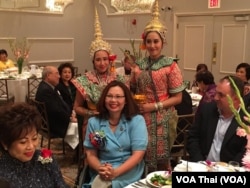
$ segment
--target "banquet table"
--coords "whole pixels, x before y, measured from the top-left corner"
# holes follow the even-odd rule
[[[221,162],[211,162],[211,164],[208,163],[204,161],[196,162],[191,162],[183,160],[181,160],[179,164],[178,164],[173,168],[173,172],[199,172],[198,175],[201,173],[216,173],[220,172],[231,173],[237,173],[246,172],[247,170],[243,167],[234,166],[229,163]],[[166,188],[170,188],[173,186],[171,185],[157,186],[152,184],[152,182],[150,182],[151,178],[154,177],[155,174],[163,176],[163,177],[169,174],[169,172],[167,171],[156,171],[148,174],[146,178],[140,180],[130,184],[125,187],[126,188],[148,188],[152,187],[156,188],[157,187]]]
[[[30,71],[23,71],[22,74],[17,74],[17,72],[12,68],[10,73],[6,68],[5,72],[1,72],[0,74],[0,78],[4,78],[9,80],[7,80],[8,89],[8,93],[15,96],[15,102],[25,102],[26,100],[26,96],[28,92],[28,79],[30,76],[34,76]],[[41,70],[34,75],[38,77],[41,77]]]
[[[193,93],[192,90],[190,90],[186,89],[186,90],[190,95],[192,100],[193,112],[195,112],[196,111],[200,101],[202,97],[203,96],[197,93]]]

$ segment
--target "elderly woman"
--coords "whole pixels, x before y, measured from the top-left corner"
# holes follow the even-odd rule
[[[65,183],[58,165],[56,161],[52,155],[50,150],[36,150],[39,142],[38,132],[41,124],[41,118],[36,108],[26,103],[17,103],[6,106],[2,106],[0,109],[0,147],[0,177],[11,184],[12,184],[12,187],[19,188],[35,187],[38,188],[64,188],[68,187]]]

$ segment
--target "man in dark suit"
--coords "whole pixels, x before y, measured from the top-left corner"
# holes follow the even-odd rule
[[[52,66],[48,66],[43,69],[42,77],[42,81],[39,85],[35,98],[37,101],[44,102],[45,104],[48,116],[49,124],[51,133],[55,135],[60,137],[64,137],[65,135],[70,121],[71,111],[63,100],[60,94],[60,93],[55,87],[59,82],[59,78],[60,78],[57,67]]]
[[[237,122],[229,106],[227,95],[228,95],[232,98],[235,109],[239,109],[240,114],[242,115],[240,108],[240,101],[236,94],[234,89],[230,81],[228,75],[219,81],[216,88],[216,93],[214,98],[215,102],[205,103],[200,107],[200,113],[195,119],[194,125],[190,128],[188,138],[187,149],[190,156],[190,161],[203,161],[208,160],[217,162],[220,161],[225,162],[234,161],[238,161],[241,165],[241,160],[246,150],[245,146],[246,146],[247,141],[246,137],[240,137],[236,135],[236,129],[240,126]],[[240,79],[234,76],[231,76],[239,90],[241,94],[243,94],[244,84]]]

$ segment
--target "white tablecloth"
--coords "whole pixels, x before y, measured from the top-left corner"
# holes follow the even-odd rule
[[[15,96],[15,102],[25,102],[25,98],[28,91],[27,92],[28,88],[28,83],[27,79],[12,79],[14,80],[10,80],[6,81],[8,82],[8,90],[9,94],[11,94]]]

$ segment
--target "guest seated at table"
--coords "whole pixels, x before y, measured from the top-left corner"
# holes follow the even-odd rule
[[[212,102],[216,93],[216,85],[214,81],[214,77],[212,73],[209,71],[199,71],[195,76],[197,84],[198,84],[199,90],[199,91],[203,93],[203,95],[200,101],[196,111],[196,114],[199,113],[199,110],[201,106],[205,103]]]
[[[9,183],[10,187],[21,188],[33,187],[40,188],[58,187],[63,188],[69,187],[65,183],[58,165],[50,150],[38,150],[36,149],[39,143],[39,139],[38,132],[41,127],[41,118],[35,107],[32,106],[26,103],[16,103],[14,104],[0,107],[0,171],[0,177]]]
[[[8,59],[8,54],[6,50],[5,49],[1,49],[0,52],[0,71],[4,71],[3,70],[8,68],[13,67],[15,66],[12,60],[10,59]]]
[[[116,70],[117,74],[126,75],[131,75],[131,68],[132,64],[134,64],[136,60],[135,56],[129,54],[131,53],[128,51],[127,50],[127,54],[125,56],[123,61],[122,62],[122,67],[116,68]]]
[[[196,73],[200,72],[201,71],[207,71],[208,69],[207,65],[203,63],[201,63],[197,65],[196,68]]]
[[[238,76],[244,83],[245,84],[244,89],[244,95],[243,99],[245,103],[245,105],[249,110],[250,106],[250,85],[248,81],[249,81],[250,77],[250,65],[248,63],[244,62],[239,64],[238,64],[236,68],[236,76]]]
[[[248,63],[244,62],[239,64],[238,64],[236,68],[236,76],[238,76],[245,84],[248,83],[248,82],[250,78],[250,65]]]
[[[139,109],[126,85],[118,81],[112,81],[104,89],[97,105],[98,115],[89,119],[84,144],[86,151],[87,162],[91,169],[91,173],[92,181],[95,177],[92,187],[97,181],[102,181],[112,185],[113,188],[122,188],[131,183],[139,180],[142,176],[144,169],[144,160],[143,160],[148,141],[148,134],[144,118],[138,113]],[[98,137],[98,141],[94,140]]]
[[[217,162],[221,161],[222,162],[237,161],[240,163],[243,156],[245,154],[246,148],[245,148],[247,141],[246,137],[241,137],[236,134],[236,129],[240,126],[237,122],[234,115],[230,109],[228,100],[227,95],[228,95],[232,98],[235,109],[239,109],[239,112],[242,117],[242,112],[240,108],[240,101],[236,94],[235,90],[232,84],[229,79],[229,76],[226,76],[219,81],[216,88],[216,93],[214,98],[215,102],[205,103],[201,106],[200,113],[195,117],[195,121],[193,125],[189,130],[187,148],[189,155],[191,161],[203,161],[208,160]],[[243,94],[244,83],[237,77],[231,76],[235,83],[238,88],[241,95]]]
[[[196,68],[196,74],[199,72],[203,71],[207,71],[208,69],[207,65],[202,63],[201,63],[197,65]],[[199,90],[198,85],[196,81],[196,79],[194,79],[192,84],[191,87],[195,87],[195,93],[197,93],[201,95],[205,94],[203,92]]]
[[[72,64],[70,63],[62,63],[58,68],[59,74],[60,76],[59,83],[56,87],[59,91],[60,92],[63,99],[65,101],[72,112],[72,117],[74,116],[73,107],[74,102],[76,93],[76,88],[72,82],[71,81],[71,80],[74,76],[74,68]]]
[[[57,84],[58,86],[60,76],[56,67],[52,66],[48,66],[43,69],[42,76],[42,80],[39,85],[37,90],[35,99],[40,102],[44,102],[46,107],[51,133],[55,135],[60,137],[64,137],[66,133],[70,120],[71,114],[71,110],[68,106],[64,101],[60,93],[56,88]]]

